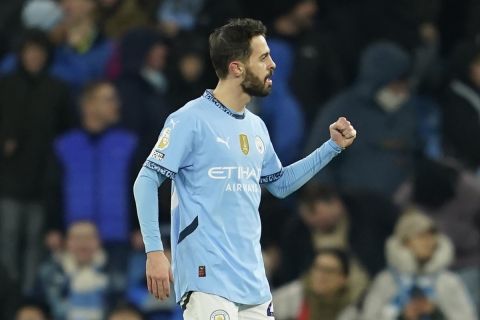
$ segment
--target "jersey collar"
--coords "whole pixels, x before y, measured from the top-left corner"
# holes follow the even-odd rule
[[[245,118],[245,112],[241,113],[236,113],[231,110],[223,104],[217,99],[215,98],[211,89],[206,89],[202,96],[206,99],[212,102],[216,106],[224,112],[229,115],[236,119],[240,120]]]

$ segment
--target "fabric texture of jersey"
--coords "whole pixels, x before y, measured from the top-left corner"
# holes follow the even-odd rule
[[[282,166],[273,148],[265,125],[261,119],[247,110],[241,114],[233,112],[215,99],[211,91],[207,90],[202,97],[192,101],[168,117],[156,145],[149,156],[144,166],[172,179],[172,222],[171,227],[174,282],[177,302],[186,292],[197,291],[218,295],[236,303],[247,305],[259,305],[271,300],[270,290],[265,273],[260,244],[261,226],[258,209],[261,195],[260,183],[272,183],[283,175]]]

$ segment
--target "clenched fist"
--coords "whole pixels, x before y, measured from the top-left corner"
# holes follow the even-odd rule
[[[346,148],[351,145],[356,137],[356,131],[348,120],[344,117],[340,117],[336,122],[332,123],[329,127],[330,135],[332,140],[338,145],[342,148]]]

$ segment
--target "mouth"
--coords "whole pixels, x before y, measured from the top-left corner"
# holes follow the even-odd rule
[[[272,76],[272,74],[271,74],[266,77],[265,78],[265,83],[270,86],[271,86],[273,82],[271,78]]]

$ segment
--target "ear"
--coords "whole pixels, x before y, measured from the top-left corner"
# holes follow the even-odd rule
[[[245,69],[245,67],[243,63],[239,61],[232,61],[229,65],[229,73],[230,73],[236,77],[236,78],[239,77],[243,76]]]

